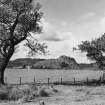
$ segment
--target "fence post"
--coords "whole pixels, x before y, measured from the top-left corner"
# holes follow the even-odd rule
[[[50,83],[50,78],[48,78],[48,86]]]
[[[35,75],[34,77],[34,85],[35,83]]]
[[[76,83],[76,79],[74,77],[74,85]]]
[[[102,85],[100,84],[103,83],[102,77],[100,76],[98,81],[98,85]]]
[[[61,76],[61,83],[62,85],[62,80],[63,80]]]
[[[86,82],[88,85],[89,80],[87,76]]]
[[[105,82],[105,73],[103,73],[102,80],[104,84]]]
[[[21,82],[22,78],[20,76],[20,86],[21,84],[22,80]]]

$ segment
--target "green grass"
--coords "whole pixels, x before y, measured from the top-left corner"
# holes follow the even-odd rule
[[[73,80],[75,76],[76,81],[82,81],[87,79],[88,76],[88,79],[99,79],[99,77],[103,75],[103,71],[99,71],[87,70],[43,70],[45,69],[41,70],[41,69],[39,70],[35,69],[37,70],[31,69],[32,70],[22,69],[7,69],[5,72],[5,77],[7,77],[7,83],[12,83],[19,84],[20,81],[19,78],[22,77],[22,81],[20,82],[25,83],[30,82],[34,82],[34,76],[35,78],[35,82],[43,83],[47,83],[48,81],[49,76],[50,78],[50,82],[60,81],[61,79],[62,76],[63,81],[73,81]]]

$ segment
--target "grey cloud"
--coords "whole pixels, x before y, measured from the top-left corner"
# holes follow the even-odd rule
[[[46,33],[42,34],[42,35],[41,39],[47,41],[57,41],[55,42],[59,41],[63,41],[65,39],[63,39],[58,35],[56,34],[58,33]]]

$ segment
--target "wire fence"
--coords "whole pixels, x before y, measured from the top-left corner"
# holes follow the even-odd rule
[[[36,78],[36,76],[30,78],[32,79],[27,78],[29,77],[26,78],[21,76],[17,78],[15,78],[17,79],[13,82],[8,81],[8,79],[9,78],[5,77],[5,84],[12,84],[16,85],[31,84],[37,84],[35,85],[40,84],[48,84],[49,86],[49,84],[64,85],[98,85],[105,84],[105,74],[103,74],[103,75],[96,79],[91,79],[88,77],[84,78],[86,79],[80,80],[77,78],[75,78],[75,77],[69,80],[66,80],[63,78],[62,77],[54,78],[49,77],[44,79]]]

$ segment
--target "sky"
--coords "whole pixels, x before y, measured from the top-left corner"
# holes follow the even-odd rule
[[[90,40],[101,36],[105,31],[105,0],[36,0],[39,1],[42,6],[41,10],[44,14],[44,15],[41,20],[41,23],[43,27],[43,33],[39,35],[38,34],[38,39],[44,42],[48,45],[49,54],[48,54],[45,56],[34,56],[37,58],[56,58],[60,56],[61,55],[66,55],[75,58],[77,62],[82,63],[87,63],[91,62],[87,59],[85,54],[83,53],[77,52],[79,51],[73,52],[72,49],[74,47],[78,47],[76,46],[82,42],[80,41]],[[13,58],[15,59],[19,57],[25,57],[27,51],[22,47],[20,47],[20,52],[19,50],[18,54],[14,54]]]

